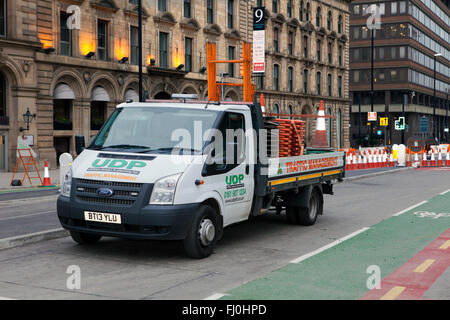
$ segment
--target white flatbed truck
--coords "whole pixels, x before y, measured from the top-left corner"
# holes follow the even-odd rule
[[[323,211],[323,194],[333,194],[333,182],[345,176],[345,153],[328,150],[320,153],[307,150],[306,155],[283,158],[264,158],[260,155],[259,144],[260,136],[246,133],[252,129],[257,131],[264,128],[264,120],[259,103],[223,103],[158,101],[141,103],[131,102],[120,104],[88,146],[84,149],[84,137],[77,136],[77,156],[61,184],[61,193],[57,202],[57,213],[62,226],[70,231],[72,238],[80,244],[93,244],[105,236],[135,239],[182,240],[187,255],[194,258],[204,258],[212,253],[225,227],[268,212],[274,206],[278,213],[285,208],[288,221],[295,224],[312,225]],[[227,156],[226,142],[222,154],[214,156],[215,162],[208,161],[207,149],[214,139],[207,135],[210,129],[225,133],[227,129],[244,130],[246,135],[234,138],[232,142],[234,162],[216,160]],[[203,139],[190,139],[198,133]]]

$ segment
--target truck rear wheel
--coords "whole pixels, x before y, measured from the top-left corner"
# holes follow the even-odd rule
[[[318,215],[321,210],[322,202],[319,193],[315,187],[311,192],[309,203],[309,207],[298,207],[288,206],[286,210],[287,218],[290,223],[308,226],[315,224]]]
[[[217,215],[216,211],[211,207],[207,205],[201,205],[194,216],[191,226],[183,242],[185,251],[189,257],[198,259],[205,258],[211,255],[216,245],[218,238],[218,231],[219,229]]]
[[[78,232],[74,231],[70,231],[70,234],[73,240],[78,243],[81,244],[92,244],[96,243],[100,240],[102,236],[100,235],[91,234]]]

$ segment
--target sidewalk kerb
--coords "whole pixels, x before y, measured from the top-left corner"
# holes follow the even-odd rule
[[[24,245],[49,240],[65,237],[69,235],[68,231],[61,228],[57,228],[59,229],[55,229],[17,236],[1,239],[0,240],[0,250],[13,248]]]
[[[343,179],[344,183],[346,181],[352,181],[362,179],[379,176],[394,173],[396,173],[409,170],[414,169],[413,167],[407,167],[405,168],[401,168],[397,169],[389,170],[378,172],[365,174],[351,177],[344,177]]]

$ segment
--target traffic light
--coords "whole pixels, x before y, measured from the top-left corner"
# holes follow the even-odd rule
[[[395,121],[395,130],[404,130],[405,128],[405,117],[399,117],[399,119]]]

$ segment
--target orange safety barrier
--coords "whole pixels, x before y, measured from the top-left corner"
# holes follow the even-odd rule
[[[42,184],[42,179],[40,175],[35,161],[30,148],[26,148],[28,149],[17,149],[17,151],[19,155],[10,184],[11,185],[13,181],[20,163],[23,167],[25,171],[24,174],[23,178],[21,180],[22,186],[26,176],[27,177],[31,185],[32,183],[31,179],[39,179],[41,184]],[[36,171],[37,175],[38,176],[30,176],[29,173],[30,166],[34,167]],[[24,152],[24,154],[21,153]]]

